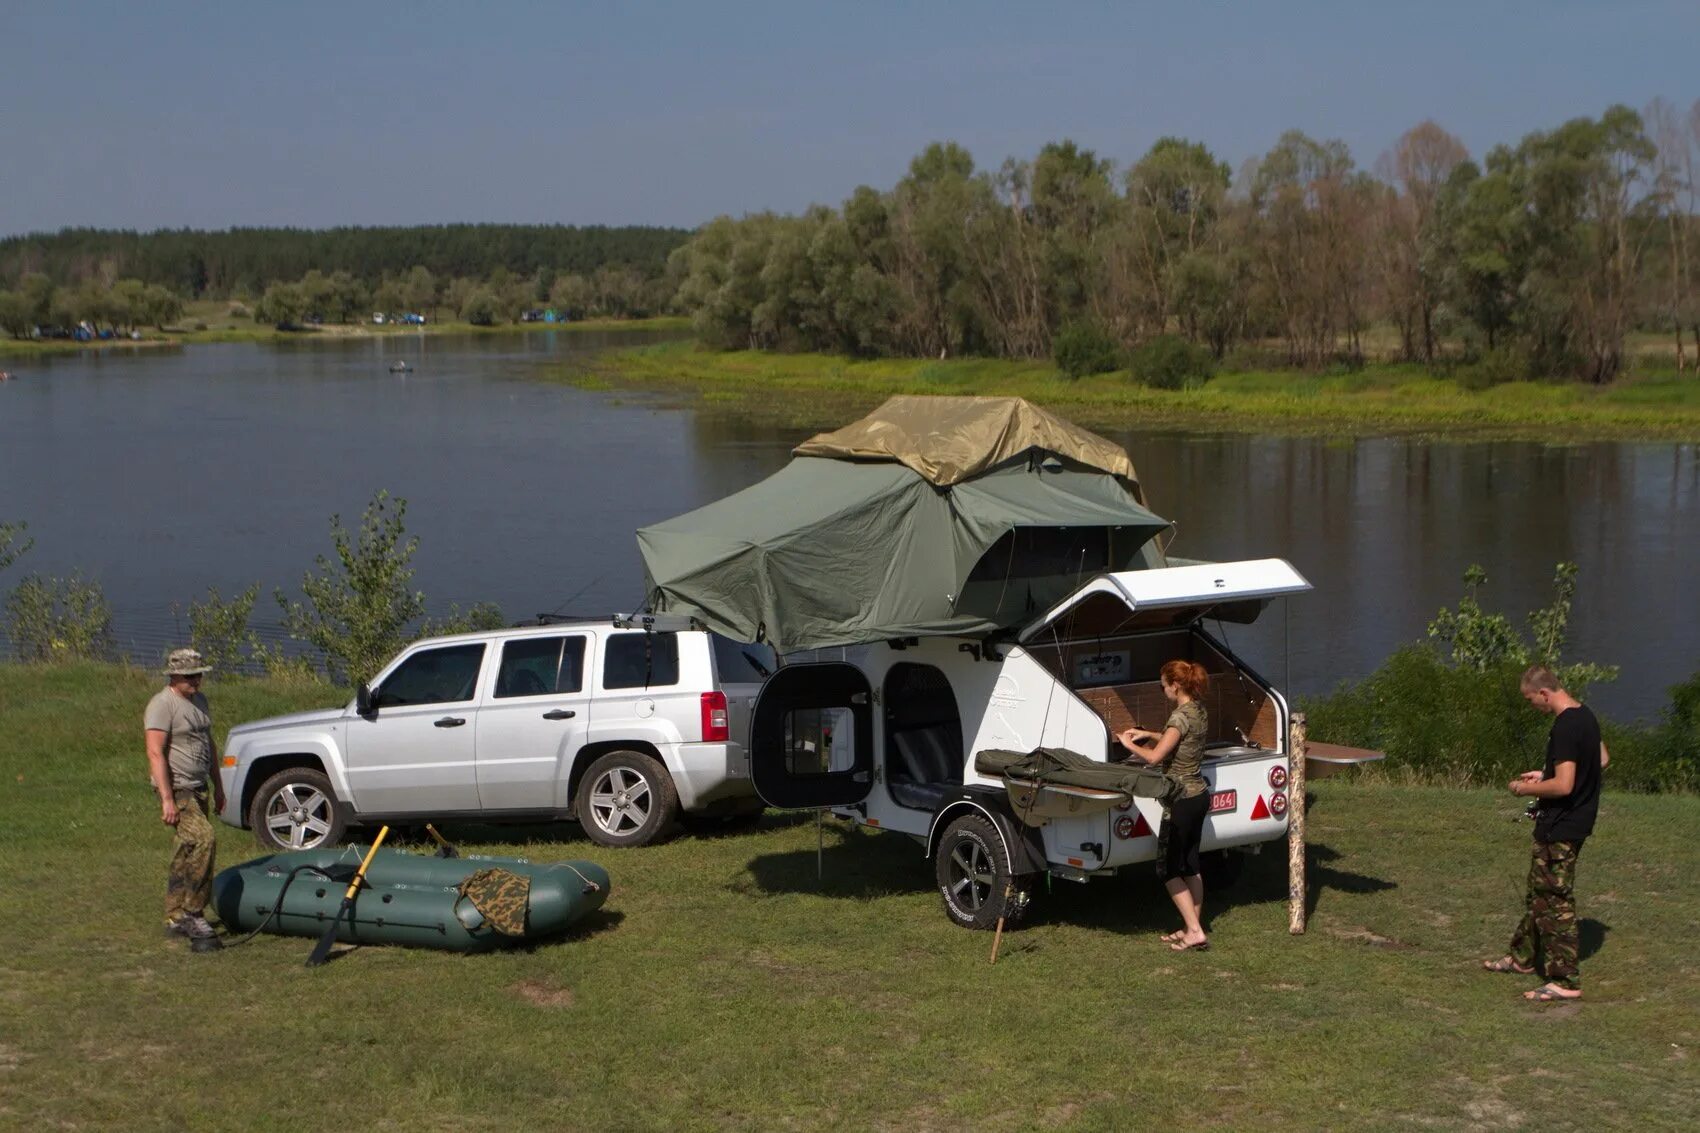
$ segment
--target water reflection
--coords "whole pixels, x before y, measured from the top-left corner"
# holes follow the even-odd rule
[[[163,618],[213,585],[227,593],[253,582],[290,586],[328,545],[327,516],[336,511],[351,521],[378,487],[410,499],[409,528],[422,537],[416,582],[436,604],[494,599],[513,617],[567,607],[601,613],[642,600],[633,529],[732,493],[781,467],[809,431],[740,421],[727,411],[680,408],[676,397],[582,390],[530,381],[542,367],[631,337],[543,331],[529,334],[212,345],[32,359],[27,380],[0,387],[0,519],[28,519],[38,546],[20,568],[64,575],[80,567],[104,583],[120,622]],[[1318,587],[1291,607],[1293,686],[1311,692],[1369,670],[1459,596],[1461,572],[1474,561],[1488,568],[1487,602],[1516,616],[1547,603],[1553,563],[1568,558],[1581,564],[1571,655],[1622,664],[1623,679],[1595,699],[1617,713],[1651,713],[1664,703],[1664,688],[1700,666],[1692,565],[1700,556],[1700,458],[1694,445],[1593,444],[1559,447],[1522,443],[1433,444],[1404,438],[1357,440],[1129,432],[1113,437],[1132,451],[1154,510],[1178,523],[1176,554],[1213,559],[1274,555],[1291,559]],[[1230,633],[1261,665],[1280,674],[1281,618]],[[386,370],[399,357],[415,367],[404,376]]]

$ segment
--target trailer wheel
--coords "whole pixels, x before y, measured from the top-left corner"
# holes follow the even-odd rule
[[[981,814],[967,814],[953,821],[941,836],[935,855],[935,875],[946,912],[954,922],[966,928],[991,930],[1002,916],[1007,927],[1019,921],[1028,906],[1028,877],[1014,875],[1002,841],[992,823]]]

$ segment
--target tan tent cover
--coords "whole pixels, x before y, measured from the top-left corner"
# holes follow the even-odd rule
[[[796,456],[900,462],[936,486],[948,486],[976,476],[1035,447],[1125,479],[1138,503],[1145,504],[1133,464],[1121,446],[1015,397],[894,396],[865,418],[838,430],[816,435],[793,450]]]

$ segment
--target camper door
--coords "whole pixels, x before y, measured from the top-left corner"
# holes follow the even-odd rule
[[[1023,644],[1109,637],[1188,625],[1206,616],[1246,625],[1255,620],[1271,599],[1310,590],[1312,586],[1287,562],[1276,558],[1108,573],[1097,576],[1026,627],[1018,637]],[[1089,674],[1096,683],[1113,683],[1116,673],[1106,672]],[[1093,659],[1098,665],[1111,665],[1114,658]],[[1071,683],[1078,683],[1080,674],[1070,674]]]
[[[820,808],[855,805],[865,800],[872,789],[874,724],[871,689],[862,671],[845,663],[807,663],[784,666],[765,682],[753,708],[750,741],[752,782],[763,801],[778,808]]]

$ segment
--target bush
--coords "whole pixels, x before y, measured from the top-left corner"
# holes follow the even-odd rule
[[[0,572],[10,567],[17,559],[30,550],[33,545],[33,539],[25,538],[24,533],[27,529],[27,522],[0,522]]]
[[[487,602],[479,602],[463,612],[457,604],[451,604],[448,615],[438,620],[427,619],[419,630],[418,637],[426,637],[493,630],[506,627],[507,622],[498,604]]]
[[[1160,335],[1143,343],[1132,352],[1131,367],[1134,378],[1142,384],[1158,389],[1177,390],[1203,384],[1213,373],[1213,362],[1210,352],[1205,348],[1174,335]]]
[[[1097,323],[1087,320],[1069,323],[1056,336],[1053,342],[1053,357],[1060,370],[1072,378],[1113,371],[1122,366],[1122,353],[1119,344]]]
[[[6,602],[10,639],[20,661],[49,662],[101,659],[112,652],[111,610],[98,583],[74,574],[68,580],[35,575],[28,576],[13,590]]]
[[[216,674],[232,675],[247,667],[259,666],[265,651],[248,627],[248,620],[260,591],[260,584],[256,583],[226,602],[215,588],[208,588],[206,602],[190,602],[188,611],[191,645],[200,652]]]
[[[379,490],[365,510],[358,535],[352,535],[334,514],[330,522],[336,562],[320,554],[316,559],[317,573],[306,573],[301,584],[307,603],[289,602],[280,591],[275,594],[290,636],[314,646],[324,659],[325,668],[334,681],[356,683],[368,680],[407,640],[403,630],[424,612],[424,594],[407,589],[414,570],[408,565],[418,543],[417,537],[403,541],[406,501]]]
[[[1510,347],[1500,347],[1485,352],[1473,361],[1458,367],[1456,373],[1459,384],[1467,390],[1481,390],[1512,382],[1528,380],[1534,375],[1528,355],[1517,349]]]

